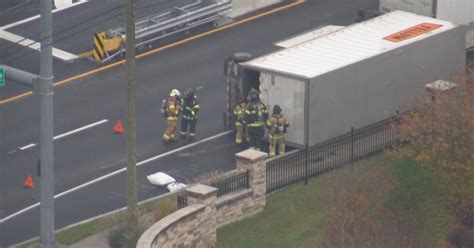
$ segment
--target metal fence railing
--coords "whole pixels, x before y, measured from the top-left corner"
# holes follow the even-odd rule
[[[177,208],[180,209],[186,207],[188,205],[187,200],[187,195],[185,194],[183,195],[178,195],[177,198]]]
[[[356,130],[352,128],[350,132],[329,140],[301,150],[297,150],[271,160],[267,162],[266,182],[267,182],[266,190],[268,194],[282,188],[298,182],[305,181],[309,178],[354,162],[382,151],[392,146],[398,142],[398,129],[393,125],[398,119],[398,117],[392,117]]]
[[[250,188],[249,181],[249,172],[248,170],[246,171],[231,177],[215,182],[214,182],[210,185],[213,187],[218,188],[217,197],[220,197],[228,194]]]
[[[211,186],[218,189],[217,197],[219,197],[235,192],[250,188],[249,179],[249,170],[238,174],[224,179],[222,180],[211,183]],[[180,209],[185,207],[188,205],[187,198],[187,194],[178,195],[176,201],[177,199],[177,208]]]

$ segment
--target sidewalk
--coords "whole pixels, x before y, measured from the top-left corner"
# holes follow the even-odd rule
[[[101,232],[88,237],[68,247],[71,248],[88,248],[92,247],[97,248],[109,248],[109,242],[107,238],[108,234],[108,230]]]
[[[88,248],[92,247],[97,248],[109,248],[108,240],[107,235],[108,237],[108,230],[107,230],[88,237],[88,238],[82,240],[68,247],[71,248]]]

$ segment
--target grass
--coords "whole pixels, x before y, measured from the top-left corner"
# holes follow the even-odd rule
[[[323,199],[329,197],[322,191],[312,191],[307,189],[312,188],[314,189],[323,187],[323,180],[318,179],[309,181],[308,185],[299,184],[274,194],[267,199],[267,205],[264,211],[248,219],[218,229],[218,247],[224,248],[229,247],[312,247],[307,245],[317,242],[324,230],[328,220],[325,214],[325,203]]]
[[[394,161],[394,166],[391,168],[398,183],[391,193],[391,198],[387,205],[388,209],[400,208],[409,214],[414,215],[421,215],[422,218],[417,228],[418,234],[425,247],[438,247],[446,237],[449,229],[455,221],[455,217],[448,213],[441,194],[439,186],[434,180],[430,172],[425,168],[420,166],[414,162],[409,160],[401,160],[399,161]]]
[[[308,180],[308,186],[303,183],[295,185],[273,194],[267,198],[267,205],[264,211],[254,216],[232,224],[220,228],[217,233],[218,241],[217,247],[221,248],[254,247],[316,247],[321,242],[324,232],[329,220],[328,213],[331,207],[328,203],[333,201],[332,193],[332,189],[327,187],[328,181],[332,179],[328,175],[342,175],[342,171],[334,171],[325,175]],[[377,160],[373,159],[357,164],[358,170],[363,170],[368,166],[375,166]]]
[[[218,240],[217,247],[221,248],[284,247],[320,247],[325,237],[326,228],[330,221],[329,217],[331,212],[337,211],[335,204],[337,200],[334,193],[341,183],[352,178],[356,181],[357,189],[369,196],[370,210],[381,209],[382,216],[374,216],[375,221],[380,222],[390,214],[389,211],[397,207],[412,216],[422,216],[417,223],[416,232],[424,247],[439,247],[443,242],[449,227],[454,219],[444,211],[441,198],[437,196],[436,182],[432,180],[428,171],[421,167],[409,161],[394,161],[387,159],[382,155],[371,159],[356,163],[353,171],[347,169],[334,171],[310,180],[307,186],[302,183],[288,188],[271,195],[267,199],[267,205],[264,211],[256,215],[218,229],[217,236]]]
[[[93,220],[93,221],[62,231],[57,234],[57,239],[59,243],[66,245],[71,245],[83,239],[101,231],[101,229],[106,228],[105,226],[101,225],[101,221],[99,220]]]

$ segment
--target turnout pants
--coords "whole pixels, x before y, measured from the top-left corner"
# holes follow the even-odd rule
[[[197,119],[188,119],[182,118],[181,123],[181,136],[183,137],[187,135],[190,137],[188,138],[195,138],[196,134],[196,129]],[[188,132],[188,126],[189,128],[189,135]]]
[[[272,157],[276,156],[276,148],[278,145],[278,151],[279,155],[283,155],[285,152],[284,136],[277,136],[273,135],[275,136],[269,136],[269,140],[268,138],[269,144],[269,156]]]
[[[247,132],[247,127],[246,127],[240,123],[237,123],[235,124],[236,128],[236,138],[235,140],[236,144],[241,144],[244,138],[248,142],[249,140]]]
[[[177,119],[167,119],[167,127],[164,134],[163,135],[163,140],[165,141],[169,141],[174,140],[175,136],[175,134],[177,123]]]
[[[250,148],[254,148],[256,150],[262,150],[262,143],[265,131],[263,126],[257,127],[253,127],[249,126],[248,128],[249,144]]]

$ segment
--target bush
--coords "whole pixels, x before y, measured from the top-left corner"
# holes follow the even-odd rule
[[[128,221],[120,225],[116,228],[110,231],[109,236],[108,234],[109,246],[112,248],[132,248],[136,247],[138,240],[142,234],[147,228],[140,222]]]
[[[161,219],[177,210],[177,205],[176,198],[167,198],[154,204],[153,208],[154,218],[155,216],[155,221],[159,221]]]

